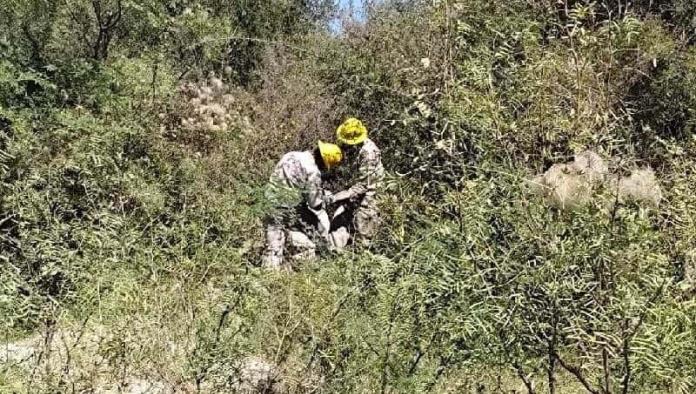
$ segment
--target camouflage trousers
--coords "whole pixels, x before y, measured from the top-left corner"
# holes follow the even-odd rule
[[[346,204],[339,208],[332,221],[330,237],[331,245],[335,250],[340,250],[346,247],[352,239],[353,244],[364,246],[369,246],[379,227],[380,221],[379,213],[376,202],[373,198],[365,198],[357,204]]]
[[[278,270],[288,270],[292,268],[293,263],[305,260],[310,260],[316,258],[316,244],[313,240],[316,232],[313,228],[317,228],[310,211],[301,207],[290,208],[286,207],[279,207],[266,218],[266,248],[262,260],[262,267]]]

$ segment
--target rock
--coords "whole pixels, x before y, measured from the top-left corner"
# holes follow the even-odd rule
[[[422,67],[426,69],[430,67],[431,62],[429,58],[422,58],[421,57],[420,62],[422,66]]]
[[[216,78],[211,78],[209,81],[210,84],[214,93],[220,94],[221,93],[225,90],[225,86],[224,84],[220,79]]]
[[[629,177],[621,178],[618,182],[618,191],[619,199],[623,201],[630,201],[643,202],[658,206],[662,198],[662,191],[657,181],[656,176],[653,170],[649,168],[634,170]]]
[[[222,103],[227,106],[229,106],[233,104],[234,102],[234,96],[230,94],[226,94],[222,96]]]
[[[127,378],[125,382],[103,386],[95,389],[94,394],[162,394],[175,392],[170,388],[168,389],[166,384],[158,381],[152,381],[136,378]]]
[[[222,117],[226,114],[226,110],[219,104],[211,104],[206,107],[206,112],[214,115],[218,117]]]
[[[588,150],[575,155],[572,165],[581,173],[587,176],[590,182],[595,183],[602,181],[608,173],[608,167],[604,160],[596,153]]]
[[[527,190],[532,193],[539,195],[544,195],[548,187],[545,182],[543,173],[542,175],[538,175],[531,179],[526,181],[525,185],[528,189]]]
[[[0,364],[4,363],[13,364],[19,364],[27,362],[31,360],[35,353],[35,347],[27,343],[17,342],[19,343],[10,343],[3,345],[0,349]]]
[[[208,97],[213,96],[213,92],[214,93],[212,88],[207,86],[205,86],[200,89],[201,93],[201,96],[205,96]]]
[[[580,170],[575,166],[571,164],[554,164],[541,178],[537,178],[537,182],[540,184],[544,194],[552,205],[562,209],[573,209],[585,204],[590,200],[592,189],[592,184],[589,178]]]
[[[529,190],[536,194],[545,196],[551,205],[564,209],[573,209],[589,203],[597,186],[608,180],[609,168],[605,160],[595,152],[587,150],[574,155],[574,161],[563,164],[554,164],[543,174],[537,176],[527,182]]]
[[[240,362],[238,368],[238,375],[236,381],[233,386],[235,392],[250,394],[255,393],[279,393],[284,392],[281,376],[276,366],[258,357],[247,357]]]

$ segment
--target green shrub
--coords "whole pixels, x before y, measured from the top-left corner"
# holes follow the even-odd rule
[[[628,8],[618,3],[512,1],[384,2],[367,8],[364,21],[345,22],[340,32],[322,26],[333,8],[326,2],[122,2],[122,13],[105,42],[98,17],[114,16],[119,0],[67,3],[25,2],[0,13],[0,308],[4,337],[54,355],[31,360],[32,379],[22,365],[0,369],[0,390],[100,391],[107,382],[123,386],[137,378],[155,380],[177,391],[234,391],[245,359],[262,360],[278,370],[284,387],[293,392],[522,392],[693,392],[695,225],[693,217],[695,69],[688,4],[639,2]],[[322,254],[291,275],[266,272],[257,267],[263,246],[264,188],[271,168],[284,152],[312,148],[317,139],[333,140],[336,126],[349,115],[363,119],[380,148],[388,175],[379,199],[383,223],[371,247]],[[547,201],[566,177],[573,156],[589,149],[608,161],[601,177],[570,210]],[[335,191],[351,183],[351,167],[333,172],[326,183]],[[557,179],[534,187],[531,180],[550,169]],[[209,85],[218,92],[194,92]]]

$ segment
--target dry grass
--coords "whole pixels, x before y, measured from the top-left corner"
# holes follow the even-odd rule
[[[609,171],[607,163],[597,153],[588,150],[575,155],[574,161],[572,164],[575,168],[588,178],[589,182],[595,184],[604,180]]]
[[[573,162],[552,165],[545,173],[536,177],[531,181],[532,191],[546,197],[550,205],[563,209],[572,209],[585,205],[591,201],[594,193],[600,185],[605,185],[608,190],[612,190],[622,202],[632,201],[657,207],[664,196],[653,169],[647,168],[634,170],[629,177],[620,177],[616,175],[610,175],[608,165],[597,153],[590,151],[584,151],[576,155]]]
[[[536,177],[532,183],[536,192],[545,196],[551,205],[563,209],[573,209],[587,204],[591,199],[593,190],[605,177],[608,171],[608,167],[604,160],[597,154],[591,151],[585,151],[576,155],[574,161],[566,164],[554,164],[543,174]]]
[[[629,177],[621,178],[618,182],[618,190],[619,198],[625,201],[632,201],[646,203],[654,206],[658,206],[662,199],[663,194],[653,170],[649,168],[634,170]]]
[[[94,313],[77,325],[75,316],[58,316],[57,322],[33,336],[3,346],[0,359],[0,372],[12,371],[12,383],[23,391],[30,392],[49,388],[104,393],[118,392],[133,393],[146,393],[197,392],[190,370],[190,360],[197,346],[198,319],[220,313],[213,305],[224,303],[219,289],[212,285],[194,286],[176,281],[166,285],[160,284],[154,287],[140,287],[127,282],[118,285],[115,293],[103,301]]]

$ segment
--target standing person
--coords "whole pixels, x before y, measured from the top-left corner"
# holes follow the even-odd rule
[[[337,249],[341,249],[348,243],[350,234],[349,227],[354,231],[354,242],[368,245],[378,229],[379,217],[376,195],[384,177],[384,170],[381,159],[381,152],[375,143],[368,138],[368,130],[360,120],[353,118],[349,118],[336,130],[338,143],[344,151],[351,168],[357,168],[357,180],[348,190],[338,193],[331,198],[332,202],[342,204],[335,216],[331,236],[331,245]]]
[[[326,196],[322,186],[322,173],[339,164],[342,158],[342,150],[336,145],[319,141],[315,149],[308,151],[286,153],[277,164],[271,176],[266,195],[273,206],[273,212],[269,215],[266,230],[266,248],[262,261],[263,267],[275,269],[289,268],[285,261],[286,247],[286,238],[298,257],[311,258],[315,253],[315,244],[310,238],[316,232],[323,238],[328,239],[330,224],[328,215],[325,209]]]

